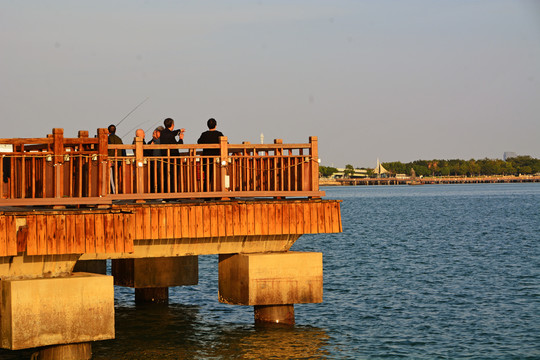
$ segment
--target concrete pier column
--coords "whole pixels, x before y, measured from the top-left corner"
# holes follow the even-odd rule
[[[198,282],[198,256],[178,256],[180,257],[125,259],[116,259],[112,260],[112,273],[115,285],[135,288],[135,303],[168,303],[168,287],[188,285],[196,285]]]
[[[169,296],[168,287],[153,287],[151,288],[135,288],[135,303],[168,303]]]
[[[73,272],[82,272],[100,274],[106,275],[107,265],[106,260],[80,260],[76,262],[74,267]]]
[[[254,305],[254,319],[256,325],[276,324],[285,325],[295,325],[294,306],[295,305],[289,304],[285,305]]]
[[[92,349],[90,343],[80,343],[76,344],[72,344],[53,346],[40,349],[37,353],[37,360],[56,360],[60,359],[65,360],[88,360],[92,358]],[[36,354],[35,353],[32,357],[33,360]]]
[[[51,278],[4,280],[0,281],[0,332],[1,348],[16,350],[56,345],[79,344],[99,340],[113,339],[115,334],[114,327],[114,299],[113,278],[109,276],[86,273],[73,273],[72,275],[60,278]],[[83,351],[86,345],[73,347],[44,349],[45,353],[54,353],[58,351],[74,352]]]
[[[278,253],[232,254],[219,255],[219,302],[236,305],[254,305],[255,324],[272,323],[287,324],[291,325],[295,323],[294,314],[294,303],[317,303],[322,302],[323,288],[322,259],[322,253],[302,252],[282,252]]]

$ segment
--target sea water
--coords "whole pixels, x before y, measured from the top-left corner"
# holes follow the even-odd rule
[[[341,205],[343,234],[302,235],[291,250],[322,252],[324,265],[324,303],[295,305],[296,325],[290,328],[258,328],[253,325],[253,307],[219,304],[217,296],[217,256],[199,256],[199,286],[171,288],[169,305],[135,305],[133,289],[115,287],[116,339],[93,343],[94,359],[393,359],[540,359],[540,184],[498,184],[330,187],[324,188],[327,198],[344,200]],[[0,358],[15,358],[29,353],[0,351]]]

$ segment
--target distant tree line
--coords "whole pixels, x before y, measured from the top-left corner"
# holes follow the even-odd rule
[[[535,174],[540,172],[540,159],[536,159],[529,156],[518,156],[510,158],[505,161],[499,159],[463,160],[456,159],[452,160],[419,160],[408,163],[394,162],[382,163],[383,167],[394,174],[403,174],[410,175],[413,168],[417,176],[468,176],[491,175]]]
[[[334,167],[326,166],[319,166],[319,170],[320,176],[325,177],[329,177],[333,174],[339,171],[338,170],[338,169]]]
[[[382,166],[393,174],[403,174],[410,175],[413,168],[417,176],[467,176],[496,175],[533,174],[540,173],[540,159],[533,158],[530,156],[517,156],[504,161],[499,159],[463,160],[458,159],[448,160],[417,160],[409,163],[393,162],[382,163]],[[338,168],[327,166],[320,166],[319,170],[321,177],[329,177],[338,172]],[[354,167],[348,163],[345,169],[345,176],[354,173]],[[367,171],[371,175],[373,171]]]

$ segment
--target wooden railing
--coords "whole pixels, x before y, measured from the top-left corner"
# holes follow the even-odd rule
[[[79,131],[79,138],[63,138],[63,129],[53,129],[53,134],[41,139],[0,139],[0,144],[11,145],[12,152],[1,152],[0,172],[2,179],[0,190],[0,206],[33,205],[68,205],[107,204],[115,200],[173,199],[185,198],[282,197],[320,197],[325,194],[319,190],[317,137],[311,137],[308,144],[283,144],[281,140],[275,140],[273,144],[262,145],[246,143],[235,145],[227,143],[227,137],[222,137],[219,144],[143,145],[143,139],[137,137],[131,145],[108,145],[107,129],[98,129],[97,137],[89,138],[87,131]]]

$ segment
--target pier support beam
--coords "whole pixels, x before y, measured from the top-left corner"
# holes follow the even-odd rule
[[[198,256],[182,256],[180,257],[148,258],[132,259],[116,259],[112,260],[112,273],[115,285],[130,287],[135,288],[135,301],[139,303],[143,302],[162,303],[168,303],[168,287],[188,285],[196,285],[198,282]]]
[[[294,324],[294,303],[317,303],[322,302],[323,288],[322,253],[306,252],[283,252],[281,253],[270,253],[219,255],[219,302],[238,305],[254,305],[255,324],[269,323]]]

